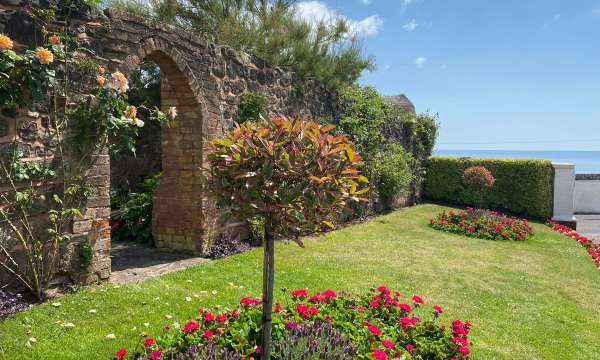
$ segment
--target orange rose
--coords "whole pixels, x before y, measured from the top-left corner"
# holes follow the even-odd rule
[[[102,66],[98,66],[96,70],[97,70],[98,75],[103,76],[105,73],[105,68]]]
[[[13,41],[7,36],[3,34],[0,34],[0,50],[9,50],[13,48]]]
[[[39,59],[40,63],[46,65],[52,63],[54,60],[54,56],[52,52],[44,48],[40,47],[39,46],[36,50],[36,55]]]
[[[137,109],[135,106],[131,105],[129,106],[128,106],[125,112],[125,116],[130,119],[136,119],[137,115]]]

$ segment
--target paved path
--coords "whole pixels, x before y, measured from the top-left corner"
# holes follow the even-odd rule
[[[597,243],[600,243],[600,214],[595,215],[576,215],[577,223],[577,231],[581,234],[585,236],[590,238]]]
[[[190,255],[159,250],[134,243],[122,242],[114,242],[111,251],[112,269],[110,281],[114,283],[138,283],[147,279],[186,268],[198,264],[204,263],[210,261],[209,259],[194,256]]]

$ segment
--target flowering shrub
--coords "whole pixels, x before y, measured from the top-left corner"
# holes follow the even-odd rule
[[[600,269],[600,244],[596,244],[590,239],[584,236],[583,236],[573,229],[567,226],[552,222],[547,223],[552,229],[573,239],[580,243],[587,251],[594,261],[597,267]]]
[[[483,208],[484,196],[484,192],[486,188],[490,188],[495,184],[495,179],[491,172],[486,168],[482,166],[473,166],[464,170],[463,175],[463,180],[466,185],[472,188],[476,196],[476,203],[475,205],[479,208]]]
[[[430,226],[438,230],[474,237],[493,240],[524,240],[533,234],[533,230],[527,220],[510,217],[498,212],[483,210],[476,211],[471,208],[467,208],[467,211],[461,211],[457,213],[453,211],[444,211],[435,218],[430,220]]]
[[[393,292],[385,286],[380,286],[369,294],[361,297],[339,296],[332,289],[310,294],[305,288],[291,292],[284,305],[276,304],[274,309],[272,338],[274,345],[272,359],[310,358],[327,350],[328,358],[389,359],[468,359],[470,352],[468,336],[472,324],[455,319],[448,328],[439,321],[444,311],[439,305],[429,306],[422,297],[415,295],[406,303],[402,302],[399,292]],[[260,320],[262,315],[261,299],[244,297],[237,308],[217,313],[199,307],[198,315],[181,326],[177,324],[166,326],[161,336],[143,339],[132,352],[120,348],[115,354],[115,359],[171,359],[255,358],[262,353]],[[294,354],[301,354],[308,357],[294,357]]]

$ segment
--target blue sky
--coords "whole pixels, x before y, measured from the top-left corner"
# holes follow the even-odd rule
[[[386,95],[405,93],[415,104],[418,111],[439,112],[441,127],[438,149],[600,150],[600,0],[382,0],[323,0],[299,2],[303,12],[311,15],[345,16],[363,37],[367,53],[375,56],[377,71],[363,74],[361,84],[373,85]]]

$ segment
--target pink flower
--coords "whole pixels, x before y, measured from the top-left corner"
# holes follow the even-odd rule
[[[452,337],[452,342],[459,344],[463,346],[467,346],[468,344],[468,340],[464,338],[458,337],[454,337],[453,339]]]
[[[123,349],[125,348],[120,348],[115,354],[115,358],[121,360],[119,359],[123,359],[127,353],[127,350]]]
[[[255,349],[255,353],[259,355],[262,353],[262,347],[257,345]]]
[[[216,316],[216,321],[220,323],[222,323],[226,321],[227,321],[228,316],[226,315],[228,314],[224,314]]]
[[[274,311],[276,313],[280,313],[282,310],[282,308],[280,304],[278,303],[276,303]]]
[[[143,344],[146,347],[150,347],[156,344],[155,340],[151,338],[147,338],[147,340],[146,338]]]
[[[240,304],[247,307],[260,304],[262,300],[258,299],[246,297],[245,297],[241,299],[240,300]]]
[[[377,290],[378,292],[388,295],[390,294],[390,291],[386,286],[382,285],[377,288]]]
[[[375,349],[371,354],[372,357],[377,360],[387,360],[387,355],[385,351],[380,349]]]
[[[443,309],[438,305],[434,305],[433,308],[433,309],[436,314],[440,314],[444,313]]]
[[[384,340],[381,342],[383,346],[387,348],[392,349],[394,348],[394,343],[392,341],[386,340]]]
[[[286,323],[286,328],[289,329],[293,329],[297,328],[298,325],[295,323],[290,321]]]
[[[208,311],[207,310],[204,314],[204,321],[208,323],[209,322],[213,321],[214,319],[214,318],[213,314]]]
[[[369,305],[373,308],[378,308],[380,305],[377,301],[373,300],[369,302]]]
[[[402,317],[400,320],[400,324],[403,330],[405,331],[412,327],[418,322],[420,321],[420,318],[418,317]]]
[[[188,321],[184,327],[183,331],[185,335],[191,332],[199,329],[199,324],[196,322],[192,321]]]
[[[405,347],[408,352],[411,353],[412,353],[413,349],[414,351],[414,346],[411,344],[407,344]]]
[[[203,337],[208,338],[212,338],[214,334],[211,330],[206,329],[203,333]]]
[[[161,358],[162,357],[162,353],[159,351],[152,351],[152,352],[149,359],[152,360],[157,360]]]

